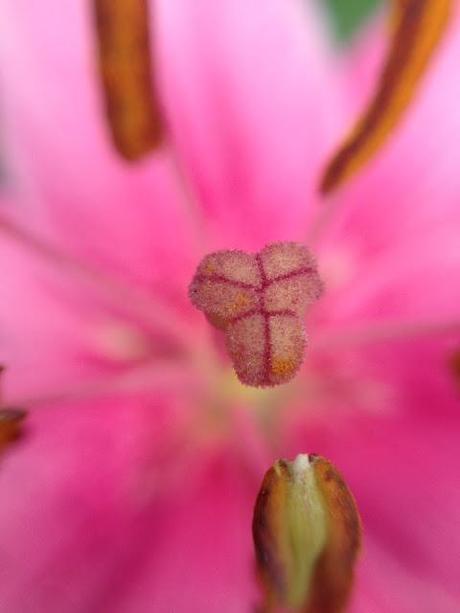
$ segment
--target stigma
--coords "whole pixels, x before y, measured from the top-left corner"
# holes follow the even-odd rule
[[[322,285],[314,258],[304,245],[291,242],[280,242],[268,245],[258,253],[252,254],[241,251],[220,251],[207,255],[200,263],[190,286],[189,295],[193,304],[204,313],[211,324],[225,333],[227,349],[239,380],[244,384],[257,387],[271,387],[288,382],[295,376],[303,362],[306,344],[306,334],[303,322],[303,317],[307,309],[322,294]]]

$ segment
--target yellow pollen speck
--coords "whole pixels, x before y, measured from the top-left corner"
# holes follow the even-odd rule
[[[279,376],[284,376],[292,374],[294,371],[296,366],[293,360],[288,358],[277,358],[272,361],[271,369],[273,374]]]
[[[234,309],[237,310],[248,306],[249,304],[249,299],[248,295],[243,293],[239,293],[236,297],[234,303]]]

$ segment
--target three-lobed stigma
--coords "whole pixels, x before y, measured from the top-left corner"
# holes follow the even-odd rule
[[[294,377],[303,361],[306,337],[302,319],[307,307],[321,295],[322,287],[314,258],[303,245],[291,242],[281,242],[268,245],[257,254],[251,254],[240,251],[220,251],[207,255],[200,263],[190,286],[189,293],[192,303],[206,315],[211,324],[225,332],[227,348],[240,382],[250,386],[265,387],[286,383]]]

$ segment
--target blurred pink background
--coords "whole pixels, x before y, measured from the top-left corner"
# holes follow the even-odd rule
[[[351,183],[325,203],[317,193],[321,170],[370,95],[385,48],[387,25],[380,14],[346,48],[339,48],[317,3],[281,0],[155,0],[152,20],[155,39],[155,76],[169,134],[163,146],[143,161],[128,165],[112,147],[103,108],[90,3],[73,0],[3,0],[0,9],[0,114],[4,173],[0,196],[0,253],[3,275],[0,291],[0,360],[7,368],[2,381],[3,402],[30,410],[24,438],[3,456],[0,468],[0,610],[10,613],[250,612],[259,601],[250,528],[254,502],[265,471],[276,459],[313,451],[327,457],[340,469],[356,497],[364,525],[364,545],[350,611],[354,613],[456,613],[460,610],[459,377],[452,365],[460,351],[460,110],[460,25],[457,13],[408,115],[384,149]],[[220,338],[188,300],[187,287],[202,256],[215,249],[258,250],[270,241],[304,241],[315,253],[327,291],[307,315],[308,348],[301,374],[292,383],[268,391],[246,388],[237,383]]]

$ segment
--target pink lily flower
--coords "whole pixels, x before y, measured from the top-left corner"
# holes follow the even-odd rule
[[[3,401],[30,409],[25,438],[3,456],[0,468],[0,609],[20,613],[187,611],[251,612],[259,600],[250,530],[253,505],[264,472],[276,458],[316,450],[340,467],[356,497],[364,521],[365,543],[351,608],[354,613],[453,613],[459,610],[458,552],[460,548],[458,476],[460,423],[457,385],[451,365],[459,346],[460,195],[459,24],[456,17],[410,114],[383,153],[327,207],[317,196],[318,177],[326,159],[370,88],[381,49],[379,28],[345,61],[329,48],[325,25],[309,4],[276,0],[158,0],[155,22],[160,90],[171,135],[170,144],[139,165],[127,165],[113,151],[104,121],[95,68],[95,46],[88,3],[54,0],[4,0],[0,12],[0,66],[6,174],[1,196],[0,251],[4,271],[0,304],[0,361],[8,367],[3,379]],[[308,316],[309,345],[304,366],[296,381],[274,390],[252,390],[238,384],[217,334],[188,302],[187,287],[202,256],[216,248],[258,250],[270,241],[301,240],[314,249],[327,290]]]

